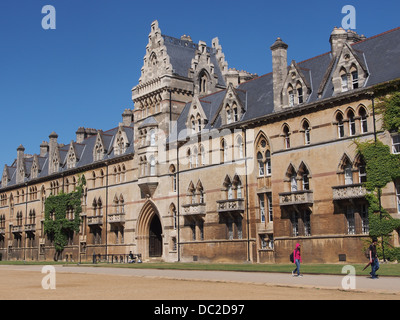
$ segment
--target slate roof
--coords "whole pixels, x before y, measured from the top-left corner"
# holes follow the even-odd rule
[[[81,143],[72,142],[74,144],[77,160],[76,165],[74,169],[78,169],[96,162],[93,158],[93,150],[96,140],[97,134],[86,139]],[[102,137],[106,153],[102,161],[109,160],[120,157],[121,155],[115,155],[113,146],[115,138],[120,127],[117,127],[102,133]],[[49,152],[42,157],[38,155],[39,171],[38,178],[42,178],[49,175]],[[134,128],[131,126],[124,126],[122,127],[126,134],[129,145],[123,155],[133,155],[134,153]],[[70,146],[69,144],[59,148],[60,161],[61,165],[57,174],[71,170],[67,168],[67,157]],[[13,162],[12,166],[6,166],[8,172],[9,180],[7,187],[16,185],[17,161]],[[24,161],[25,165],[26,175],[25,181],[31,180],[30,174],[33,162],[33,156],[29,156],[25,155]],[[2,188],[1,182],[0,184],[0,188]]]
[[[170,59],[170,62],[173,68],[173,74],[187,78],[189,75],[189,71],[191,68],[191,63],[195,56],[196,51],[200,47],[195,43],[191,41],[178,39],[170,36],[162,35],[164,39],[164,45],[166,46],[168,55]],[[205,48],[209,54],[210,52],[210,61],[214,66],[214,71],[218,78],[218,84],[224,86],[225,86],[225,81],[216,58],[216,49],[209,47]]]
[[[364,87],[368,87],[388,81],[400,78],[400,27],[379,35],[372,37],[360,42],[353,44],[352,48],[356,55],[361,65],[367,69],[369,74]],[[274,113],[273,73],[269,73],[239,85],[236,89],[240,99],[246,110],[242,118],[237,124],[241,122],[254,120]],[[335,70],[336,62],[331,53],[329,52],[298,63],[297,64],[311,88],[311,93],[306,104],[333,97],[334,93],[332,79],[332,75]],[[217,120],[212,124],[210,123],[204,128],[209,130],[221,128],[221,120],[219,115],[215,113],[218,109],[224,98],[227,90],[223,90],[201,98],[201,104],[209,120],[216,118]],[[176,141],[176,132],[179,131],[182,140],[186,139],[186,122],[191,103],[188,103],[184,109],[169,139],[170,142]],[[321,87],[324,89],[319,98],[319,92]]]

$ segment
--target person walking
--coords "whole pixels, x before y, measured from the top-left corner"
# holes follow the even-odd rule
[[[372,243],[369,248],[369,255],[371,266],[371,278],[374,279],[378,279],[378,277],[376,274],[380,267],[379,260],[377,254],[376,246],[377,242],[377,238],[373,238]]]
[[[302,277],[302,275],[300,273],[300,264],[302,263],[301,250],[301,246],[298,242],[293,253],[294,262],[296,266],[296,270],[295,268],[292,272],[292,276]],[[297,274],[297,275],[294,274],[298,273]]]

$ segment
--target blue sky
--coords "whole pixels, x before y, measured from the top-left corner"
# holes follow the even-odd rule
[[[179,37],[184,34],[190,35],[195,42],[203,39],[209,46],[214,37],[218,36],[229,66],[262,75],[271,71],[271,54],[269,48],[279,35],[289,46],[289,60],[301,61],[329,51],[329,36],[335,26],[340,26],[345,15],[341,12],[344,5],[353,5],[357,11],[357,32],[368,37],[399,27],[400,2],[391,0],[333,1],[261,1],[256,0],[238,1],[209,1],[157,0],[147,1],[125,0],[44,0],[0,0],[0,108],[1,112],[0,129],[1,142],[0,171],[6,164],[11,165],[16,156],[16,148],[22,143],[29,154],[39,153],[39,146],[53,130],[59,134],[59,143],[68,143],[75,138],[75,133],[79,126],[107,130],[116,127],[121,120],[121,114],[125,108],[133,108],[130,91],[138,82],[152,21],[157,19],[163,34]],[[41,12],[44,5],[53,5],[56,10],[56,30],[43,30],[41,23],[44,16]]]

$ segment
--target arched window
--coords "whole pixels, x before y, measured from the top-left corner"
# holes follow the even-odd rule
[[[286,124],[283,128],[284,143],[284,147],[285,149],[289,149],[291,148],[290,137],[290,130],[288,126]]]
[[[266,139],[264,136],[260,136],[262,137],[258,139],[258,143],[256,145],[256,149],[257,155],[256,153],[258,172],[258,177],[270,176],[272,173],[271,157],[271,153]]]
[[[194,165],[195,168],[198,167],[199,163],[199,158],[198,151],[197,147],[194,147],[193,151]]]
[[[338,126],[338,138],[343,138],[345,134],[344,133],[344,128],[343,115],[339,112],[336,117],[336,121]]]
[[[347,114],[349,122],[349,132],[350,136],[352,136],[356,135],[356,128],[354,112],[351,110],[349,110]]]
[[[156,133],[155,129],[151,129],[149,133],[150,135],[150,146],[155,146],[156,144]]]
[[[308,122],[309,121],[304,121],[303,125],[304,137],[304,141],[305,145],[310,145],[311,143],[310,126]]]
[[[226,114],[227,120],[227,124],[231,124],[233,121],[232,111],[229,105],[227,105],[226,108]]]
[[[240,159],[244,158],[244,155],[243,148],[244,150],[243,141],[242,135],[239,134],[237,137],[236,142],[237,157],[239,157],[236,159]]]
[[[296,86],[296,90],[297,94],[298,104],[302,104],[304,101],[304,94],[302,86],[300,82],[297,82]]]
[[[152,157],[151,155],[150,160],[150,176],[155,176],[156,174],[156,161],[153,155]]]
[[[347,92],[349,90],[348,85],[348,76],[346,71],[343,67],[341,71],[340,70],[341,84],[341,91],[343,92]]]
[[[259,176],[261,177],[265,175],[265,171],[264,162],[263,156],[261,152],[259,152],[257,153],[257,157]]]
[[[368,131],[367,113],[364,107],[362,107],[359,109],[359,113],[361,125],[361,133],[367,133]]]
[[[351,77],[352,83],[352,88],[354,89],[358,89],[359,87],[359,76],[357,67],[354,64],[350,70]]]
[[[295,95],[294,90],[291,84],[288,87],[287,94],[288,92],[288,101],[289,107],[293,107],[295,104]]]
[[[207,75],[205,71],[204,71],[200,74],[199,79],[199,90],[200,94],[206,94],[208,91],[207,85],[208,79]]]

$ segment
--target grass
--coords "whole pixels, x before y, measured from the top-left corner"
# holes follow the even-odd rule
[[[240,264],[224,264],[182,263],[153,263],[131,264],[106,264],[100,263],[95,265],[86,263],[81,264],[81,266],[113,267],[139,269],[159,269],[182,270],[222,271],[253,272],[284,273],[290,273],[294,268],[294,264],[252,264],[248,263]],[[318,274],[343,275],[342,271],[345,264],[302,264],[301,271],[304,274]],[[75,266],[77,263],[56,262],[48,261],[35,262],[37,261],[1,261],[0,265],[12,264],[13,265],[66,265]],[[381,276],[393,276],[400,277],[400,264],[382,264],[378,274]],[[362,271],[366,264],[352,264],[356,270],[356,274],[361,276],[363,275],[367,276],[371,270],[370,267],[363,271]]]

